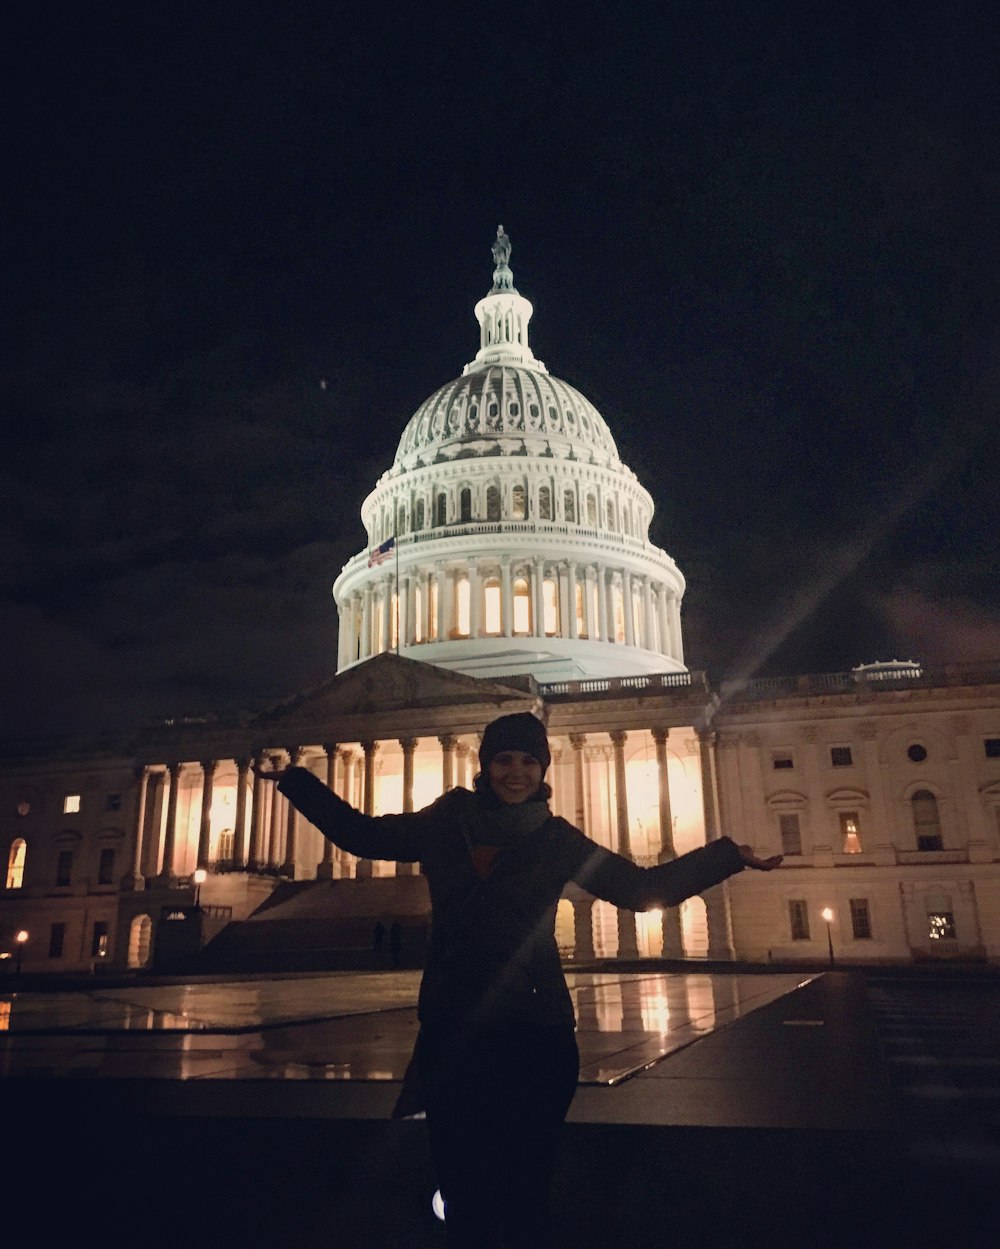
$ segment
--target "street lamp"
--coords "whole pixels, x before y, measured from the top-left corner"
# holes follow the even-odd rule
[[[16,967],[16,973],[19,977],[21,970],[23,947],[28,940],[29,934],[27,930],[22,929],[17,932],[15,940],[17,944]]]
[[[195,884],[195,888],[194,903],[196,908],[199,908],[200,902],[200,891],[202,883],[206,880],[207,872],[205,868],[197,868],[193,874],[193,880]]]
[[[831,965],[834,963],[834,955],[831,924],[834,917],[834,913],[832,909],[828,907],[822,910],[821,914],[826,923],[827,927],[829,958]]]

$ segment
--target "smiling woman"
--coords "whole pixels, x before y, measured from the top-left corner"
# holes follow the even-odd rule
[[[502,1242],[538,1247],[551,1245],[550,1189],[559,1139],[579,1075],[574,1009],[562,970],[556,936],[557,905],[570,880],[612,905],[641,912],[676,905],[747,867],[771,871],[781,859],[760,860],[725,836],[667,863],[646,869],[604,848],[551,812],[545,775],[552,758],[545,727],[527,711],[497,718],[484,729],[473,790],[453,789],[420,811],[375,817],[359,813],[303,768],[255,772],[279,789],[331,842],[365,858],[421,863],[431,897],[434,924],[419,996],[419,1035],[396,1110],[397,1117],[426,1116],[434,1162],[443,1196],[449,1249],[479,1249]]]

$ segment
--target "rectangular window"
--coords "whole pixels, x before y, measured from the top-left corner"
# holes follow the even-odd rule
[[[872,934],[870,921],[869,904],[868,899],[850,899],[850,907],[853,937],[859,940],[871,939]]]
[[[842,854],[856,854],[861,852],[862,848],[860,838],[859,817],[857,812],[840,812],[839,817],[842,842]]]
[[[772,756],[772,766],[774,770],[785,770],[794,768],[794,761],[792,755],[788,752],[780,751],[782,752],[774,752]]]
[[[64,796],[63,811],[64,814],[78,813],[80,810],[80,805],[81,799],[79,794],[69,794]]]
[[[783,855],[802,855],[799,814],[795,813],[788,813],[779,815],[779,820],[782,850]]]
[[[830,751],[832,767],[847,767],[852,766],[852,751],[850,746],[833,746]]]
[[[67,886],[71,884],[73,863],[73,852],[69,850],[61,850],[58,855],[55,884],[58,886]]]
[[[106,921],[95,921],[93,929],[91,948],[91,957],[101,958],[106,957],[108,950],[108,925]]]
[[[121,810],[122,802],[122,797],[121,793],[108,793],[105,799],[105,812],[116,812]]]
[[[66,927],[65,923],[60,922],[51,924],[49,946],[49,958],[56,959],[62,958],[65,939],[65,931]]]
[[[956,934],[953,912],[940,911],[928,913],[928,936],[932,941],[941,940],[955,940]]]
[[[114,876],[115,850],[112,848],[102,848],[100,852],[98,875],[98,883],[101,885],[108,885],[113,883]]]
[[[919,851],[940,851],[943,847],[942,836],[933,834],[919,834],[917,840],[917,847]]]
[[[985,756],[988,758],[1000,758],[1000,737],[996,738],[987,738],[984,742]]]
[[[810,940],[808,909],[806,901],[802,900],[790,900],[788,904],[791,936],[792,940]]]

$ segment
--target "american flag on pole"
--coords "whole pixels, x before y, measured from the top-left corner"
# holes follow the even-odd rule
[[[370,552],[368,563],[368,568],[381,563],[389,557],[395,546],[395,537],[391,537]]]

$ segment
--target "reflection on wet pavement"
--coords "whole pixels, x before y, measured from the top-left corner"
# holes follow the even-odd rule
[[[0,995],[0,1075],[11,1077],[56,1076],[170,1080],[243,1079],[401,1081],[417,1034],[416,1003],[420,972],[401,971],[380,973],[338,973],[269,979],[115,988],[47,994],[30,992]],[[794,990],[812,977],[794,974],[570,973],[566,977],[576,1008],[582,1084],[615,1085],[702,1036]]]

